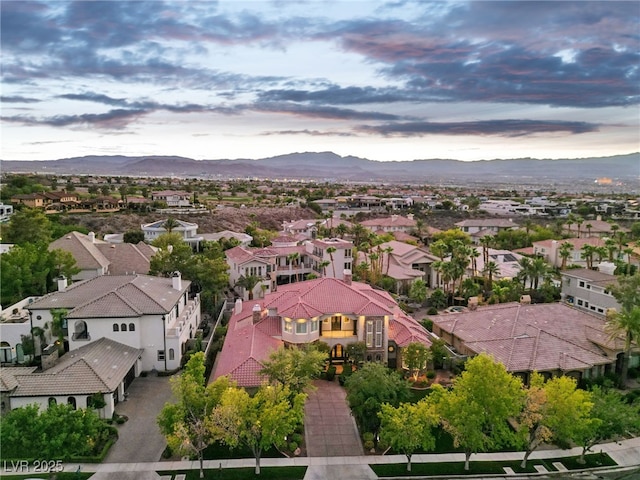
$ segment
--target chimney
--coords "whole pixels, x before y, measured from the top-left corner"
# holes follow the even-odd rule
[[[41,366],[43,371],[47,370],[56,364],[59,357],[59,351],[58,346],[54,343],[46,346],[43,350],[41,356]]]
[[[349,269],[344,269],[343,274],[343,282],[347,285],[351,285],[352,283],[352,271]]]
[[[261,318],[261,308],[259,304],[255,304],[253,308],[252,309],[252,316],[253,324],[255,324],[259,322]]]
[[[241,313],[243,307],[243,303],[241,298],[237,298],[239,299],[236,299],[234,307],[234,314],[238,314]]]
[[[89,232],[88,235],[88,237],[91,242],[91,243],[95,243],[95,233],[93,232]]]
[[[181,276],[180,272],[177,271],[172,274],[172,285],[173,289],[180,291],[182,290],[182,287]]]
[[[596,221],[602,221],[602,217],[601,215],[597,215],[596,217]]]
[[[407,213],[407,217],[409,220],[413,220],[414,219],[414,215],[413,213],[409,213],[408,215]]]
[[[67,287],[67,281],[66,277],[62,276],[60,277],[58,277],[57,281],[58,291],[61,292],[65,291]]]

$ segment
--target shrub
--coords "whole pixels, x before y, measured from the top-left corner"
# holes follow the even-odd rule
[[[385,451],[389,446],[388,443],[381,439],[378,440],[378,446],[377,444],[378,449]]]
[[[299,446],[297,442],[293,441],[291,441],[290,443],[289,441],[288,447],[291,452],[294,452],[298,447]]]
[[[374,437],[374,434],[371,432],[366,432],[364,433],[363,433],[362,437],[365,442],[369,441],[373,441]]]
[[[374,449],[375,446],[373,440],[368,440],[364,442],[364,449],[368,451]]]
[[[326,379],[329,381],[333,381],[335,378],[336,371],[336,367],[332,365],[327,369],[326,374]]]
[[[427,330],[430,332],[434,331],[433,330],[433,321],[429,318],[425,318],[422,320],[422,324],[425,328]]]
[[[301,444],[303,440],[303,436],[299,433],[295,433],[291,435],[291,440],[294,442],[298,443],[299,446]]]
[[[430,380],[434,379],[436,375],[437,374],[433,371],[429,371],[426,373],[426,377]]]
[[[432,315],[437,315],[438,313],[438,312],[437,308],[432,306],[433,307],[429,307],[427,314]]]

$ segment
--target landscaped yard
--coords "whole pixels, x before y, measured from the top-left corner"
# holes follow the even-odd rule
[[[281,480],[302,480],[306,474],[307,467],[303,466],[294,466],[290,467],[261,467],[261,474],[256,476],[254,467],[245,468],[211,469],[204,471],[206,480]],[[199,470],[187,470],[185,471],[159,471],[158,474],[163,475],[170,475],[174,476],[180,473],[186,474],[186,480],[199,480]]]

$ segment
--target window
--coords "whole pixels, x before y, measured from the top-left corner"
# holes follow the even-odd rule
[[[119,331],[119,327],[117,323],[114,323],[113,326],[113,332],[117,332]]]
[[[127,330],[127,325],[124,323],[122,323],[121,326],[121,331],[126,332]]]
[[[76,401],[75,397],[70,397],[72,396],[68,397],[67,402],[70,406],[71,405],[74,410],[77,408]]]
[[[169,360],[174,360],[175,358],[175,352],[173,348],[172,348],[170,349],[169,350]]]
[[[373,345],[373,321],[369,320],[366,323],[366,346],[368,347],[372,347]]]
[[[286,333],[291,333],[293,332],[293,328],[292,324],[290,320],[285,320],[284,325],[284,329]]]
[[[344,269],[347,270],[351,270],[352,266],[351,262],[345,262],[344,265]]]
[[[307,322],[305,321],[303,322],[296,322],[296,334],[307,334]]]
[[[583,301],[579,299],[577,301],[577,305],[579,306],[583,306]]]
[[[56,398],[52,397],[49,397],[48,400],[48,405],[51,406],[58,404]]]
[[[347,258],[352,256],[352,250],[350,249],[345,249],[345,254],[343,255]]]
[[[378,348],[382,347],[383,320],[379,319],[381,320],[376,320],[375,344],[376,347]]]
[[[135,331],[135,325],[134,323],[130,323],[129,326],[129,331]]]
[[[580,287],[584,288],[585,286],[585,282],[583,281],[579,281],[579,287]]]
[[[157,353],[157,360],[160,361],[164,361],[165,359],[165,351],[163,350],[158,350]]]
[[[313,319],[311,322],[311,332],[315,332],[319,330],[319,324],[318,319]]]

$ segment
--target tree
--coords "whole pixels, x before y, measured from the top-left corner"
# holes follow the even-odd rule
[[[3,242],[12,243],[22,245],[29,243],[33,244],[38,243],[43,243],[48,244],[51,240],[51,234],[52,228],[51,223],[44,212],[38,209],[29,208],[25,208],[14,213],[10,218],[9,222],[3,230]]]
[[[336,278],[335,261],[334,263],[333,253],[337,252],[335,247],[328,247],[326,250],[327,254],[329,255],[332,268],[333,272],[333,278]]]
[[[426,301],[427,295],[427,287],[425,283],[422,279],[418,279],[412,283],[409,292],[409,297],[413,302],[417,303],[422,304]]]
[[[483,273],[486,277],[485,278],[485,290],[490,291],[493,285],[493,277],[498,275],[500,272],[500,267],[496,262],[490,261],[484,265]]]
[[[293,395],[287,386],[273,385],[262,385],[253,398],[242,388],[228,388],[222,393],[220,404],[216,407],[208,418],[207,424],[213,435],[231,448],[243,445],[249,448],[252,452],[256,461],[255,471],[256,475],[260,475],[260,461],[263,450],[271,447],[282,448],[286,443],[286,437],[294,432],[297,427],[302,423],[304,416],[304,403],[307,395],[300,393]]]
[[[443,368],[445,362],[449,357],[449,351],[443,339],[438,338],[433,340],[430,348],[431,352],[431,356],[433,360],[434,364],[434,368],[438,369]]]
[[[256,285],[260,282],[260,278],[255,275],[251,275],[245,276],[240,276],[235,285],[243,288],[245,292],[248,292],[248,300],[253,300],[254,296],[254,289]]]
[[[445,308],[447,305],[447,299],[445,294],[442,289],[438,288],[439,289],[434,290],[429,298],[429,306],[439,309]]]
[[[417,381],[419,376],[427,367],[432,358],[431,355],[431,350],[423,344],[419,342],[413,342],[404,347],[402,352],[403,361],[409,370],[411,376],[413,377],[414,381]]]
[[[565,270],[567,265],[567,261],[572,253],[573,247],[571,243],[567,242],[563,242],[560,246],[558,250],[559,255],[562,260],[560,269]]]
[[[551,440],[553,433],[545,423],[547,419],[545,409],[547,402],[547,397],[544,388],[544,378],[539,374],[534,372],[531,377],[529,387],[526,391],[526,395],[524,407],[519,418],[519,432],[524,436],[525,454],[521,464],[522,469],[526,467],[526,463],[531,453],[543,443]]]
[[[203,451],[218,438],[215,434],[207,425],[207,418],[219,403],[223,392],[234,386],[228,377],[220,377],[212,384],[205,386],[205,375],[204,352],[196,352],[188,361],[181,375],[170,379],[172,390],[177,402],[165,404],[157,419],[161,431],[166,438],[168,444],[172,450],[185,455],[195,454],[198,458],[200,467],[200,478],[204,478],[203,461]]]
[[[271,384],[279,384],[283,386],[288,386],[294,394],[303,392],[310,384],[313,379],[318,377],[322,370],[325,362],[327,358],[327,354],[319,351],[312,346],[303,346],[299,347],[295,347],[288,348],[282,347],[274,351],[269,355],[269,359],[263,362],[263,367],[259,374],[266,376]]]
[[[438,403],[438,409],[441,413],[444,429],[452,435],[455,446],[461,446],[465,453],[465,470],[469,469],[470,454],[515,443],[517,437],[508,424],[508,419],[517,416],[521,410],[524,400],[524,393],[521,380],[507,372],[503,364],[495,362],[491,357],[485,354],[480,354],[466,362],[465,371],[455,380],[452,390],[443,394]]]
[[[612,294],[620,304],[622,311],[608,315],[606,327],[612,338],[623,334],[625,339],[624,355],[621,376],[621,383],[626,383],[632,343],[640,338],[640,271],[632,276],[618,277],[618,284],[609,287]]]
[[[180,224],[176,219],[172,217],[168,217],[162,225],[162,226],[167,232],[168,233],[172,233],[174,229],[179,228]]]
[[[347,355],[348,359],[357,365],[359,365],[364,361],[366,353],[367,348],[366,343],[362,341],[347,343],[346,350]]]
[[[552,432],[554,442],[564,445],[568,445],[584,437],[584,432],[593,428],[600,421],[590,415],[593,405],[590,393],[577,388],[576,380],[570,377],[563,376],[553,378],[546,382],[544,388],[547,399],[547,404],[545,410],[545,423]]]
[[[384,402],[396,407],[401,403],[409,400],[409,384],[396,372],[390,370],[382,364],[370,362],[365,364],[346,379],[345,386],[347,393],[347,400],[358,424],[362,431],[377,433],[380,426],[380,420],[377,415]]]
[[[125,232],[123,236],[123,241],[126,243],[136,244],[142,242],[144,242],[145,238],[145,233],[141,230],[130,230]]]
[[[434,430],[439,422],[434,403],[428,396],[415,404],[403,403],[396,407],[386,403],[381,406],[381,410],[378,414],[380,421],[380,438],[395,450],[407,456],[407,471],[411,472],[411,458],[414,452],[420,448],[427,451],[433,450],[436,444]]]

